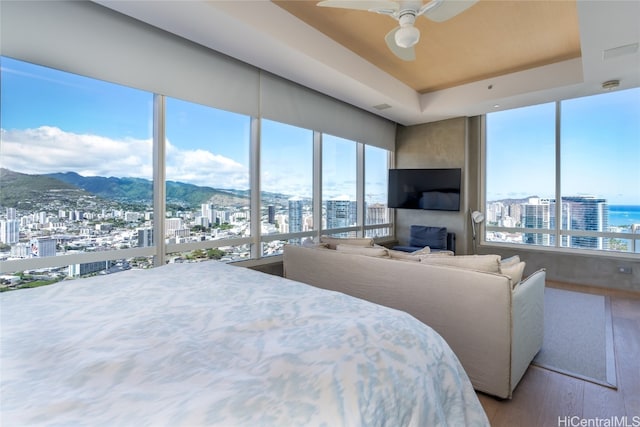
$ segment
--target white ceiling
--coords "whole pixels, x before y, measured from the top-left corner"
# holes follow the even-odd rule
[[[620,79],[620,88],[640,87],[640,53],[637,46],[640,41],[640,1],[593,0],[577,2],[582,57],[428,93],[421,94],[269,1],[265,0],[217,1],[194,0],[148,1],[93,0],[97,3],[273,73],[404,125],[410,125],[463,116],[473,116],[493,111],[603,92],[600,84],[606,80]],[[391,108],[377,110],[374,106],[387,103]],[[606,56],[603,51],[625,46],[630,48],[610,51]]]

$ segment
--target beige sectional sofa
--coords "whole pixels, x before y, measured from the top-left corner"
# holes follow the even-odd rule
[[[476,390],[502,398],[509,398],[532,360],[542,346],[545,270],[539,270],[521,281],[517,276],[524,266],[518,261],[501,267],[499,257],[488,258],[484,256],[448,256],[449,260],[434,260],[435,256],[428,254],[403,256],[385,248],[372,246],[365,239],[345,245],[334,239],[327,239],[324,244],[313,247],[287,245],[284,249],[284,277],[319,287],[344,293],[407,312],[436,330],[448,343],[460,360]]]

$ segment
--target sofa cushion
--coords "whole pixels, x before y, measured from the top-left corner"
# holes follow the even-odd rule
[[[432,249],[447,249],[447,227],[438,227],[415,225],[411,225],[410,230],[410,246],[424,247],[428,246]]]
[[[388,250],[383,247],[372,247],[362,246],[347,244],[339,244],[335,247],[337,252],[343,252],[352,254],[363,255],[367,256],[389,258]]]
[[[523,274],[526,264],[525,262],[519,262],[515,263],[511,263],[507,265],[501,265],[500,269],[500,273],[510,277],[512,285],[513,290],[522,279]]]
[[[346,244],[356,246],[368,247],[372,247],[374,243],[373,238],[341,238],[326,236],[320,236],[320,242],[328,244],[330,249],[336,249],[337,244]]]
[[[456,256],[434,255],[430,254],[421,256],[421,262],[430,264],[445,265],[462,268],[495,273],[500,273],[500,268],[499,262],[500,260],[500,255],[466,255]]]

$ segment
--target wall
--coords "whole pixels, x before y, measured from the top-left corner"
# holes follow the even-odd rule
[[[420,168],[459,167],[463,168],[463,186],[460,212],[442,212],[396,209],[396,236],[401,244],[407,243],[409,238],[409,225],[416,224],[445,226],[451,231],[455,232],[457,237],[457,254],[471,254],[473,250],[469,210],[485,210],[480,206],[482,186],[480,182],[482,158],[480,146],[481,134],[481,121],[479,117],[472,118],[459,118],[426,124],[407,127],[398,126],[396,137],[396,151],[395,156],[397,168]],[[551,250],[543,250],[479,243],[477,253],[482,254],[499,254],[505,257],[517,254],[528,264],[524,274],[529,274],[538,269],[546,268],[548,280],[598,287],[640,292],[640,257],[632,255],[623,256],[578,254]],[[631,274],[621,273],[619,267],[631,267]]]
[[[555,281],[590,286],[629,291],[640,292],[640,261],[636,256],[635,260],[629,257],[595,256],[554,251],[536,250],[528,250],[524,248],[501,247],[485,245],[481,245],[477,253],[486,254],[500,254],[503,258],[518,254],[526,263],[525,276],[541,268],[547,269],[547,279]],[[629,274],[619,272],[619,267],[630,267],[633,273]]]
[[[465,218],[468,210],[469,188],[466,163],[466,159],[469,119],[465,118],[456,118],[438,122],[407,127],[398,126],[396,134],[396,144],[395,167],[400,169],[419,168],[462,168],[461,210],[458,212],[397,209],[395,214],[396,236],[400,244],[408,244],[410,226],[415,224],[447,227],[448,231],[456,233],[456,253],[468,253],[468,243],[465,237],[467,232]]]

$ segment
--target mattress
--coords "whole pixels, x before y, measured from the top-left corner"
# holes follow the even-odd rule
[[[60,426],[387,426],[488,425],[488,421],[467,376],[448,344],[434,331],[408,314],[335,292],[323,290],[283,278],[216,262],[178,264],[60,282],[51,286],[0,293],[0,424],[5,427],[41,425]]]

